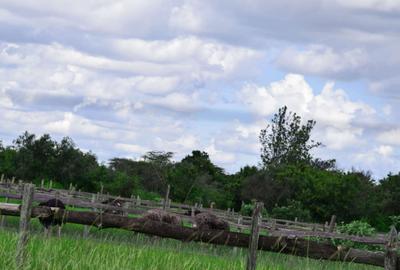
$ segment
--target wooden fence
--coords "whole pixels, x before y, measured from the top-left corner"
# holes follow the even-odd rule
[[[106,200],[112,200],[117,199],[124,202],[124,211],[128,214],[141,214],[150,209],[161,208],[179,215],[188,222],[191,222],[190,216],[183,215],[198,210],[209,211],[221,218],[227,220],[232,228],[236,228],[238,231],[249,230],[251,226],[252,217],[242,215],[232,209],[223,210],[212,207],[212,208],[203,207],[201,204],[190,205],[173,202],[167,195],[163,200],[159,201],[143,200],[139,196],[127,198],[99,193],[95,194],[87,192],[77,191],[72,185],[69,190],[57,189],[42,186],[36,187],[34,200],[39,202],[47,200],[58,195],[63,202],[71,206],[91,209],[96,208],[102,210],[120,210],[122,209],[100,203]],[[271,232],[284,230],[293,231],[306,231],[318,233],[319,232],[334,232],[337,224],[333,221],[323,224],[311,223],[271,218],[263,218],[260,223],[260,227]],[[3,179],[0,183],[0,197],[4,197],[10,199],[21,199],[22,181],[15,183],[15,181]]]
[[[393,228],[389,236],[369,237],[359,237],[340,234],[326,230],[312,228],[317,228],[316,224],[305,223],[295,221],[293,222],[276,219],[263,219],[258,222],[258,217],[243,217],[234,212],[215,209],[207,209],[200,206],[190,206],[182,204],[175,204],[169,201],[168,195],[163,202],[148,201],[137,198],[123,198],[101,194],[95,194],[76,191],[72,188],[68,190],[63,190],[40,187],[34,188],[34,193],[29,200],[38,202],[45,201],[56,196],[66,204],[75,207],[79,207],[78,211],[57,209],[57,213],[63,217],[67,222],[102,228],[114,227],[186,241],[200,241],[215,244],[239,247],[250,247],[250,251],[248,263],[248,269],[254,269],[255,262],[254,247],[258,249],[279,252],[320,259],[348,261],[385,267],[385,269],[400,269],[400,264],[397,257],[397,236]],[[142,214],[150,208],[164,208],[169,211],[179,214],[188,221],[192,221],[191,217],[182,213],[189,211],[193,212],[196,208],[210,211],[227,220],[238,229],[251,229],[251,234],[239,232],[204,231],[200,232],[194,228],[183,227],[145,220],[139,217],[135,218],[129,216],[129,214]],[[313,237],[348,240],[359,243],[379,245],[385,246],[386,252],[373,252],[335,246],[327,242],[321,243],[310,241],[308,237]],[[0,184],[0,197],[23,200],[26,192],[26,184],[7,182],[3,180]],[[0,215],[21,215],[23,221],[21,210],[26,209],[9,203],[0,203]],[[24,215],[35,217],[48,215],[55,210],[44,207],[34,207],[30,211],[28,207]],[[100,203],[109,198],[125,201],[123,208]],[[104,213],[105,210],[112,210],[123,211],[125,215],[116,215]],[[258,236],[260,230],[268,229],[268,236]],[[24,260],[18,259],[25,256],[17,255],[17,264]],[[242,219],[241,225],[235,222],[238,217]],[[285,226],[278,226],[278,222],[286,222]],[[21,239],[21,249],[26,245]],[[21,232],[25,228],[21,225]],[[87,208],[83,212],[81,208]],[[272,228],[271,223],[276,225]],[[22,250],[19,254],[24,254]],[[25,220],[29,220],[26,216]]]

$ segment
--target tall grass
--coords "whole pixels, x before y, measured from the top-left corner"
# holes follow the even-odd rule
[[[29,255],[26,270],[56,270],[60,269],[71,270],[84,270],[88,269],[103,270],[159,269],[172,270],[188,269],[211,270],[232,270],[245,268],[246,249],[217,246],[200,243],[184,243],[174,240],[149,237],[131,232],[123,236],[112,232],[101,235],[94,231],[88,239],[81,238],[76,235],[69,236],[66,232],[62,238],[45,238],[40,234],[33,234],[29,242],[28,251]],[[345,263],[321,261],[267,252],[258,252],[258,269],[262,270],[283,269],[310,269],[343,270],[380,269],[374,267]],[[15,231],[7,231],[1,230],[0,235],[0,269],[15,270],[14,260],[16,243],[18,236]]]

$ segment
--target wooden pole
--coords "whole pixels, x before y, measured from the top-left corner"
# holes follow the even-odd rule
[[[123,205],[123,209],[129,209],[131,203],[129,202],[124,202]],[[129,216],[129,213],[127,211],[123,211],[123,216],[129,217],[127,216]]]
[[[166,210],[168,204],[169,198],[170,188],[170,184],[169,186],[168,184],[167,189],[163,203],[163,210]]]
[[[32,204],[34,195],[34,191],[35,187],[31,184],[25,184],[24,186],[23,193],[21,209],[20,218],[19,239],[17,244],[16,255],[16,263],[17,269],[23,269],[26,261],[27,253],[26,248],[29,238],[29,228],[30,220],[32,212]]]
[[[90,235],[89,234],[90,227],[87,225],[84,226],[83,237],[86,238]],[[96,202],[96,198],[95,194],[92,194],[91,202],[94,203]],[[92,209],[95,211],[96,211],[96,209]]]
[[[215,206],[215,202],[211,202],[210,207],[212,210]]]
[[[256,263],[258,246],[259,234],[259,228],[260,230],[259,224],[260,216],[263,205],[263,203],[257,202],[255,208],[254,208],[252,217],[251,234],[249,244],[249,250],[247,259],[247,263],[246,270],[255,270],[256,268]]]
[[[394,226],[392,226],[388,236],[388,240],[385,251],[384,264],[384,269],[387,270],[397,270],[397,252],[396,248],[397,244],[397,232]]]
[[[0,227],[3,228],[4,228],[6,221],[6,217],[5,215],[1,215],[0,223]],[[5,197],[5,203],[8,203],[9,202],[9,198],[7,197]]]
[[[242,224],[242,217],[243,216],[239,215],[237,223],[238,225],[238,231],[241,232],[242,230],[241,226]]]
[[[331,220],[329,226],[329,232],[333,232],[335,227],[336,219],[336,215],[332,215]]]
[[[3,183],[4,183],[4,174],[2,174],[1,177],[0,182]]]

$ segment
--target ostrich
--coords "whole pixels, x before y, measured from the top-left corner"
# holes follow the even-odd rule
[[[174,214],[172,214],[160,209],[150,209],[152,210],[148,210],[143,216],[143,218],[149,220],[162,222],[174,225],[182,225],[182,221],[180,217]]]
[[[200,230],[220,230],[229,231],[230,229],[229,223],[226,221],[209,212],[202,212],[196,209],[194,219],[194,226]]]
[[[123,203],[121,200],[117,199],[110,198],[100,203],[105,204],[116,207],[121,207],[122,209]],[[123,215],[123,211],[121,210],[113,210],[107,209],[102,212],[112,214],[119,215]]]
[[[53,214],[49,215],[51,216],[43,217],[39,217],[39,220],[42,225],[45,229],[45,234],[46,236],[50,236],[51,232],[51,227],[56,225],[58,229],[57,232],[58,237],[62,236],[61,235],[61,227],[64,222],[63,219]],[[56,207],[57,207],[61,209],[65,209],[65,205],[64,204],[61,200],[57,199],[54,198],[44,202],[39,203],[39,206]]]

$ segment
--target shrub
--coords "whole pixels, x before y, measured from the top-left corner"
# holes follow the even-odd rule
[[[271,216],[275,218],[291,220],[298,218],[298,220],[305,221],[310,221],[311,219],[311,215],[309,210],[304,208],[300,201],[289,201],[288,205],[286,206],[277,206],[272,209]]]
[[[248,203],[248,204],[243,203],[240,210],[241,215],[248,216],[252,216],[253,210],[255,206],[255,202],[253,201],[252,203]],[[267,218],[268,214],[265,208],[262,209],[262,210],[262,216]]]

